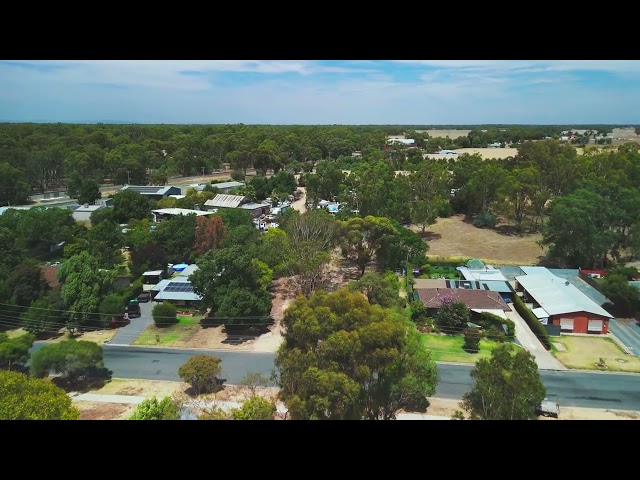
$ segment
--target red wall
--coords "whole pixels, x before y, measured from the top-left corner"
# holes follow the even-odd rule
[[[588,333],[588,319],[597,320],[604,320],[602,334],[608,333],[608,318],[606,317],[585,312],[576,312],[559,315],[551,316],[550,320],[553,325],[561,325],[560,318],[573,319],[574,321],[574,327],[572,333]]]

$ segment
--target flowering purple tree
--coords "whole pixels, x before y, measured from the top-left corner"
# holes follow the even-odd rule
[[[459,301],[455,301],[453,297],[449,295],[443,295],[441,298],[441,307],[438,312],[435,319],[437,325],[445,333],[461,335],[466,328],[467,324],[470,320],[470,311],[465,304]]]

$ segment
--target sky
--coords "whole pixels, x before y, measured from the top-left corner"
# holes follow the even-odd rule
[[[506,124],[640,124],[640,60],[190,60],[0,60],[0,121],[21,122],[212,124],[396,124],[422,125]]]

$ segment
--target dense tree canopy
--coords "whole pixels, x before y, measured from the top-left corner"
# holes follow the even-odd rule
[[[536,361],[532,354],[524,349],[518,348],[514,353],[512,344],[503,344],[493,350],[490,359],[479,359],[471,373],[474,383],[472,390],[464,395],[461,405],[468,413],[471,419],[490,420],[527,420],[536,418],[536,408],[545,397],[546,390],[541,381]]]
[[[279,348],[275,361],[279,374],[280,395],[293,419],[393,419],[400,408],[425,407],[429,396],[434,393],[438,378],[436,365],[417,337],[415,327],[408,325],[401,314],[369,303],[364,295],[343,289],[333,293],[317,292],[309,298],[299,297],[285,312],[283,323],[285,327],[284,342]]]
[[[38,378],[30,378],[21,373],[5,371],[0,371],[0,420],[79,420],[79,412],[66,392],[52,383]]]

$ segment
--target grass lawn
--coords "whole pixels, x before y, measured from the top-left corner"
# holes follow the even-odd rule
[[[604,359],[607,371],[636,372],[640,372],[640,358],[635,356],[625,354],[615,343],[612,339],[601,336],[580,336],[562,335],[559,337],[555,337],[552,341],[563,344],[567,350],[566,352],[558,351],[553,352],[553,355],[562,363],[569,368],[577,369],[600,370],[596,365],[601,357]]]
[[[198,325],[203,316],[200,315],[188,317],[178,316],[178,323],[172,326],[163,328],[159,328],[154,325],[150,325],[138,338],[133,344],[136,345],[159,345],[170,346],[174,343],[181,340],[188,335],[192,334],[199,326]],[[161,341],[157,342],[156,335],[159,335]]]
[[[22,328],[15,328],[17,329],[8,330],[4,332],[8,337],[10,339],[22,336],[28,332]]]
[[[462,348],[465,339],[461,336],[444,336],[433,334],[421,334],[421,338],[425,346],[432,351],[433,358],[437,361],[468,363],[475,363],[478,359],[490,357],[492,350],[501,344],[499,342],[495,342],[483,339],[480,343],[480,351],[475,354],[465,352]]]
[[[430,270],[424,272],[420,275],[415,278],[422,279],[436,279],[443,278],[449,279],[456,280],[460,278],[460,274],[455,267],[443,266],[432,266]]]

